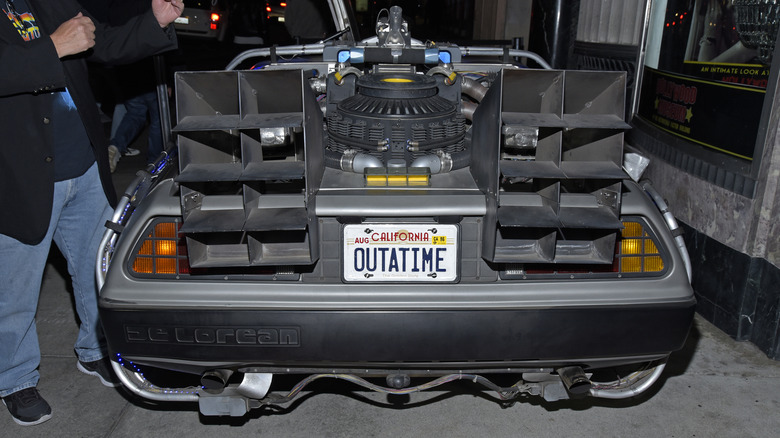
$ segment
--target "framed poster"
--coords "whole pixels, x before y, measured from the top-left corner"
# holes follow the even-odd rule
[[[754,159],[770,71],[770,66],[777,29],[778,5],[773,1],[760,2],[745,0],[668,0],[654,2],[648,34],[646,58],[636,115],[654,127],[719,153],[749,162]]]

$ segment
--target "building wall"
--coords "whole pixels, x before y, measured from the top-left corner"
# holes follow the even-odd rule
[[[523,39],[523,49],[528,49],[532,5],[530,0],[524,0],[522,1],[511,1],[507,2],[507,7],[505,15],[505,23],[503,31],[503,39],[510,39],[518,37]]]
[[[753,200],[739,195],[709,183],[670,165],[655,156],[645,174],[668,202],[675,217],[696,229],[737,251],[747,252],[752,222]]]
[[[753,198],[722,187],[730,184],[715,184],[671,164],[657,151],[675,147],[667,135],[636,128],[626,136],[630,144],[650,156],[652,161],[645,174],[667,201],[675,217],[684,225],[686,242],[691,259],[694,273],[692,284],[697,298],[697,312],[736,339],[753,342],[770,357],[780,360],[780,263],[780,181],[780,121],[777,116],[780,105],[780,96],[768,95],[765,110],[770,112],[766,126],[766,137]]]
[[[503,0],[496,1],[484,0],[476,0],[474,15],[474,30],[473,34],[475,39],[498,40],[510,40],[516,37],[523,38],[524,48],[528,47],[528,43],[532,5],[532,0],[513,0],[509,1]]]
[[[752,230],[750,254],[756,257],[763,257],[775,266],[780,267],[780,227],[777,220],[780,210],[780,134],[780,95],[771,96],[772,101],[765,145],[761,160],[761,167],[758,178],[756,201],[754,205],[753,213],[754,221]],[[776,71],[778,66],[774,66]]]
[[[474,12],[474,28],[473,35],[474,39],[495,40],[500,39],[504,39],[504,23],[506,19],[507,7],[507,0],[499,0],[495,1],[487,0],[476,0]]]

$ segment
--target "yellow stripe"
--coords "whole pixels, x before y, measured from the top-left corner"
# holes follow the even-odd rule
[[[684,64],[710,65],[715,65],[734,66],[755,67],[759,67],[764,68],[763,64],[752,64],[730,63],[714,62],[692,61],[684,61]]]
[[[661,76],[666,76],[686,81],[695,82],[728,88],[731,88],[744,91],[749,91],[761,93],[766,95],[766,90],[762,89],[757,89],[753,87],[746,87],[704,80],[699,79],[695,79],[685,76],[676,75],[663,72],[647,67],[649,69],[653,71],[657,74]]]

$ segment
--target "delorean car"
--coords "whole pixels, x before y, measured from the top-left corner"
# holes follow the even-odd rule
[[[673,215],[651,185],[629,175],[625,135],[626,76],[624,72],[553,70],[536,53],[501,48],[461,46],[413,39],[398,6],[382,12],[376,22],[377,36],[358,41],[350,24],[353,13],[340,1],[329,2],[338,34],[317,44],[253,49],[241,54],[222,71],[178,72],[175,77],[176,116],[170,148],[131,184],[106,229],[96,262],[101,315],[115,373],[130,391],[151,401],[195,401],[204,415],[242,416],[255,407],[289,402],[314,379],[333,378],[376,391],[403,395],[462,379],[495,392],[505,401],[535,395],[551,402],[578,397],[627,398],[643,392],[659,379],[669,354],[683,346],[693,319],[695,304],[686,249]],[[274,376],[301,380],[292,387],[274,387]],[[512,386],[495,384],[497,375],[512,377]],[[236,69],[239,64],[257,58],[255,69]]]

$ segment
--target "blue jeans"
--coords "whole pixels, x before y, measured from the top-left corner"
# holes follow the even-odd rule
[[[130,145],[142,130],[146,123],[148,114],[149,124],[148,141],[147,162],[152,162],[163,152],[163,144],[157,95],[156,89],[130,98],[123,102],[126,112],[122,117],[121,121],[112,139],[111,144],[115,145],[121,153],[125,153]]]
[[[39,379],[40,352],[35,321],[35,317],[43,274],[52,240],[67,260],[67,266],[72,280],[74,299],[78,316],[81,322],[74,350],[79,360],[87,362],[102,359],[105,355],[105,343],[99,323],[95,271],[95,261],[105,222],[113,213],[107,201],[98,176],[97,165],[93,164],[85,174],[76,178],[55,183],[52,214],[48,231],[42,242],[36,245],[27,245],[0,233],[0,396],[5,396],[23,389],[36,386]]]

